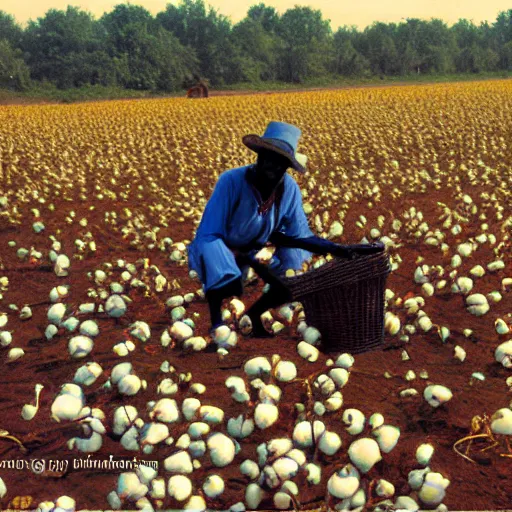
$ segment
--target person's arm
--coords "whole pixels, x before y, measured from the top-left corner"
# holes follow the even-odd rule
[[[301,191],[295,180],[289,176],[284,176],[289,178],[285,184],[284,196],[281,200],[281,208],[283,213],[274,231],[284,232],[288,237],[295,238],[306,238],[313,235],[309,227],[308,221],[303,208]],[[301,268],[304,261],[308,260],[311,256],[311,252],[307,249],[292,245],[288,246],[281,245],[276,247],[270,268],[276,272],[283,273],[288,269],[292,269],[297,270]],[[272,240],[272,234],[270,240]]]
[[[231,175],[226,173],[220,175],[210,198],[206,206],[201,220],[192,243],[188,246],[189,266],[191,270],[195,270],[198,274],[206,292],[211,289],[219,288],[234,280],[241,277],[241,272],[236,263],[234,255],[227,246],[226,241],[236,193],[236,188]]]
[[[229,174],[224,173],[219,176],[211,196],[206,205],[199,225],[194,238],[209,241],[219,239],[224,240],[227,234],[228,224],[234,199],[234,193],[232,181]]]
[[[341,245],[314,235],[310,237],[298,238],[294,238],[280,232],[274,232],[268,240],[277,247],[297,247],[318,254],[325,255],[330,253],[337,257],[353,259],[357,255],[373,254],[382,251],[384,247],[383,242],[376,242],[368,244],[363,244]]]
[[[372,254],[383,250],[383,243],[373,244],[340,245],[320,237],[313,234],[309,227],[306,215],[303,208],[302,197],[298,184],[293,179],[291,182],[291,207],[284,217],[282,224],[270,237],[269,241],[276,246],[276,252],[278,257],[285,265],[290,262],[286,261],[288,255],[291,255],[293,250],[301,250],[313,253],[325,255],[330,253],[338,257],[352,259],[358,255],[367,254]]]

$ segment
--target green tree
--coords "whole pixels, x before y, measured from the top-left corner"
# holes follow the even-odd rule
[[[77,86],[96,81],[105,82],[113,77],[112,64],[108,56],[103,50],[100,27],[90,14],[69,5],[66,11],[51,9],[44,16],[36,21],[30,21],[23,35],[22,47],[26,54],[32,77],[38,80],[46,79],[55,83],[62,88]]]
[[[274,7],[267,6],[263,3],[259,3],[261,4],[254,5],[250,7],[247,13],[247,18],[254,21],[259,22],[263,28],[267,32],[275,32],[278,28],[279,23],[280,19],[278,14]]]
[[[20,44],[22,39],[23,31],[21,27],[17,24],[13,16],[1,10],[0,11],[0,38],[8,41],[12,48],[17,48]]]
[[[493,49],[499,56],[499,67],[502,69],[508,70],[512,69],[512,56],[510,48],[510,45],[512,41],[512,9],[507,10],[499,13],[495,22],[492,26],[492,31],[494,43]]]
[[[0,87],[21,91],[26,90],[30,85],[30,72],[28,67],[23,60],[21,50],[12,48],[10,42],[6,39],[0,39]]]
[[[369,62],[364,56],[355,49],[354,42],[357,36],[357,31],[355,27],[340,27],[333,37],[334,56],[333,63],[333,71],[338,74],[348,76],[352,75],[359,76],[369,73]]]
[[[245,59],[244,72],[250,81],[259,80],[275,80],[278,76],[278,56],[282,48],[283,44],[282,40],[275,34],[266,30],[260,20],[247,17],[233,27],[232,36],[233,43],[240,49],[241,58]]]
[[[320,76],[326,73],[333,56],[332,33],[329,20],[323,20],[321,10],[314,10],[309,7],[301,7],[297,6],[286,11],[281,17],[278,27],[278,33],[284,41],[284,45],[280,55],[280,62],[281,78],[289,82],[299,82],[309,76]]]
[[[396,48],[394,40],[396,24],[385,24],[379,22],[367,27],[364,32],[364,45],[365,49],[363,53],[369,61],[372,72],[381,75],[386,75],[397,74],[400,69],[399,53]]]
[[[108,51],[112,58],[115,66],[117,82],[128,88],[148,90],[155,90],[159,89],[169,91],[178,89],[186,76],[196,68],[198,63],[194,52],[190,49],[184,47],[174,35],[160,25],[147,10],[142,7],[129,4],[120,4],[100,19],[105,31]]]
[[[168,3],[165,11],[157,14],[157,21],[167,30],[175,34],[181,43],[194,49],[199,61],[200,74],[209,79],[212,84],[230,83],[241,78],[240,55],[231,39],[231,24],[228,18],[220,14],[211,7],[207,8],[203,0],[182,0],[178,7]]]

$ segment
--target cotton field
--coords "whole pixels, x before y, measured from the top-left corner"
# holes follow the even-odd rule
[[[326,507],[338,510],[472,510],[508,508],[512,491],[512,280],[512,82],[496,81],[470,83],[385,87],[214,97],[205,100],[165,99],[0,107],[0,400],[0,508],[37,508],[42,512],[89,509],[300,510]],[[238,326],[236,333],[210,339],[208,308],[200,282],[187,269],[187,249],[219,173],[254,162],[254,155],[240,142],[243,134],[261,133],[271,119],[296,124],[303,132],[299,151],[309,157],[306,175],[292,174],[301,187],[304,208],[313,232],[343,244],[380,240],[386,245],[393,270],[387,280],[384,349],[354,356],[344,351],[323,353],[321,333],[308,320],[299,302],[265,313],[265,324],[277,334],[273,340],[245,338],[242,313],[260,293],[264,283],[250,274],[244,295],[224,304],[224,320]],[[309,267],[320,267],[328,258],[314,256]]]

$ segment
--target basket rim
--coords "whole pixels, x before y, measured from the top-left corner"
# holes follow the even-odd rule
[[[283,278],[283,283],[291,292],[294,295],[298,294],[303,296],[341,287],[352,286],[370,279],[386,278],[391,272],[391,267],[388,254],[383,252],[378,254],[362,256],[354,260],[346,260],[339,258],[334,259],[316,268],[309,270],[302,274]],[[363,268],[370,263],[376,263],[381,266],[378,272],[373,272],[362,275],[355,272],[349,276],[344,276],[343,281],[337,283],[329,282],[323,285],[322,282],[326,277],[332,278],[333,272],[345,269],[348,270],[357,260],[359,269]],[[309,293],[303,293],[300,287],[305,287],[308,283],[315,284]]]

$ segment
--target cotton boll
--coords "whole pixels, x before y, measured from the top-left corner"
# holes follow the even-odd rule
[[[275,369],[275,377],[281,382],[289,382],[296,378],[297,374],[297,369],[294,363],[290,361],[280,361],[277,365]]]
[[[129,361],[124,363],[120,363],[114,366],[112,370],[110,379],[113,384],[118,384],[120,380],[131,373],[133,366]]]
[[[270,363],[267,358],[260,356],[251,359],[244,364],[244,370],[247,375],[251,377],[257,377],[266,374],[270,374],[272,368]]]
[[[135,472],[127,472],[120,475],[118,479],[117,492],[118,495],[121,500],[137,500],[145,495],[148,491],[148,487],[140,482]]]
[[[79,368],[76,372],[73,381],[77,384],[81,384],[87,386],[92,385],[103,372],[103,370],[99,364],[95,362],[90,362],[85,365]]]
[[[376,491],[377,495],[384,498],[389,498],[393,496],[395,492],[395,488],[393,484],[383,479],[380,479],[377,484]]]
[[[229,418],[227,425],[227,430],[229,435],[237,439],[242,439],[251,435],[254,430],[254,421],[251,419],[245,419],[243,415],[240,415],[236,418]]]
[[[164,460],[164,464],[165,470],[174,473],[182,473],[189,474],[193,472],[193,467],[191,457],[187,451],[182,450],[168,457]]]
[[[359,438],[350,445],[348,452],[351,461],[362,473],[366,473],[378,462],[383,459],[382,458],[379,447],[376,441],[370,438]]]
[[[167,426],[161,423],[147,423],[142,429],[140,435],[140,442],[141,446],[148,444],[154,445],[159,443],[163,441],[169,437],[169,430]]]
[[[55,507],[55,503],[50,501],[39,502],[36,512],[51,512]]]
[[[253,461],[249,459],[246,459],[240,466],[240,472],[244,475],[248,477],[252,480],[256,480],[259,476],[260,475],[260,471],[258,465]]]
[[[382,425],[371,432],[376,438],[379,445],[380,449],[383,453],[390,453],[396,445],[400,436],[400,429],[397,427],[389,425]]]
[[[444,498],[446,493],[445,490],[449,485],[450,481],[442,476],[440,473],[428,473],[425,478],[425,480],[418,494],[419,499],[425,504],[429,506],[434,506],[440,504]]]
[[[491,420],[491,431],[495,434],[512,436],[512,410],[508,408],[502,408],[497,411],[492,415]]]
[[[98,432],[93,432],[89,438],[80,438],[74,437],[68,441],[68,449],[76,448],[80,451],[85,453],[96,452],[101,448],[103,440],[102,436]]]
[[[326,410],[333,412],[334,411],[338,410],[342,407],[343,403],[343,397],[341,393],[342,392],[336,391],[330,396],[326,399],[324,403]]]
[[[318,444],[320,450],[327,455],[331,456],[335,454],[340,448],[342,443],[340,438],[337,433],[327,431],[320,437],[319,446]]]
[[[12,334],[8,331],[3,331],[1,332],[0,333],[0,345],[1,347],[5,347],[9,346],[12,342]]]
[[[346,369],[342,368],[335,368],[331,370],[330,370],[328,374],[329,376],[334,382],[338,388],[343,388],[341,387],[345,386],[348,381],[349,376],[349,372]]]
[[[183,342],[189,338],[193,336],[193,330],[190,326],[183,322],[177,320],[172,326],[170,330],[170,334],[172,338],[179,342]]]
[[[69,258],[65,255],[64,254],[60,254],[57,258],[54,265],[54,270],[55,274],[59,277],[64,277],[68,275],[69,268],[70,266],[70,262]]]
[[[142,387],[142,383],[139,377],[135,375],[130,374],[125,376],[119,381],[118,385],[118,389],[120,393],[125,395],[132,396],[136,394]]]
[[[512,368],[512,339],[501,344],[496,348],[495,353],[495,360],[500,363],[506,368]]]
[[[207,341],[202,337],[198,336],[199,337],[192,337],[185,340],[183,344],[183,348],[186,350],[190,349],[197,352],[201,351],[205,349],[207,345]]]
[[[124,433],[120,441],[122,446],[127,450],[135,451],[139,451],[140,447],[138,441],[139,434],[138,430],[136,426],[132,426]]]
[[[68,294],[68,287],[66,286],[58,286],[53,288],[50,292],[49,297],[51,302],[55,303],[66,297]]]
[[[503,319],[499,318],[495,321],[495,328],[497,333],[501,335],[504,335],[510,333],[510,329],[506,322]]]
[[[370,417],[368,422],[372,429],[374,430],[378,428],[384,424],[384,416],[379,413],[375,413]]]
[[[224,491],[225,487],[224,480],[218,475],[209,475],[203,484],[203,490],[206,495],[210,498],[216,498],[220,496]]]
[[[412,490],[419,490],[423,484],[426,476],[430,472],[430,468],[428,466],[423,469],[413,470],[409,472],[408,477],[408,483]]]
[[[273,467],[269,466],[265,466],[260,477],[259,482],[261,484],[266,484],[267,487],[274,489],[279,486],[280,480],[276,472]]]
[[[327,485],[327,489],[330,495],[340,499],[349,498],[355,494],[359,487],[360,483],[359,473],[352,464],[347,464],[339,471],[333,474],[328,481]]]
[[[58,422],[62,420],[68,420],[72,421],[78,418],[83,407],[84,402],[83,399],[66,393],[62,393],[53,401],[51,408],[51,414],[53,419]]]
[[[182,411],[184,416],[187,421],[191,421],[196,415],[198,411],[201,406],[201,402],[195,398],[187,398],[183,400],[182,407]]]
[[[271,384],[265,385],[260,388],[258,395],[260,401],[264,403],[276,403],[280,400],[282,393],[281,389],[278,386]]]
[[[265,494],[263,490],[257,483],[252,483],[247,486],[245,494],[245,501],[248,509],[253,510],[257,509],[263,499]]]
[[[336,386],[333,380],[325,374],[320,374],[313,383],[313,387],[317,389],[325,396],[329,396],[336,390]]]
[[[180,416],[180,413],[175,399],[163,398],[156,403],[149,414],[150,418],[155,420],[160,421],[167,423],[173,423],[179,420]]]
[[[229,349],[237,345],[237,337],[236,332],[232,331],[229,327],[225,325],[221,325],[214,331],[213,336],[213,340],[219,348]]]
[[[400,331],[401,323],[399,318],[391,312],[387,311],[385,317],[385,328],[388,333],[392,336],[396,334]]]
[[[130,424],[134,422],[138,416],[137,408],[129,405],[127,406],[122,406],[117,408],[114,413],[113,426],[113,430],[114,434],[118,435],[122,435],[126,430]]]
[[[462,362],[465,360],[466,356],[466,352],[462,347],[458,346],[457,345],[454,349],[454,358],[457,359]]]
[[[416,453],[416,458],[417,462],[423,466],[427,466],[430,462],[432,456],[434,452],[434,448],[431,444],[427,443],[426,444],[422,444],[417,448]]]
[[[352,409],[346,409],[343,414],[342,420],[347,426],[346,430],[352,435],[358,435],[363,431],[365,422],[365,418],[363,413],[357,409],[350,408]]]
[[[424,398],[431,406],[435,408],[448,401],[453,397],[452,392],[447,387],[439,385],[428,385],[424,392]]]
[[[451,289],[452,293],[458,293],[465,294],[469,293],[472,289],[473,287],[473,283],[472,279],[465,277],[461,277],[457,278],[456,283],[453,284]]]
[[[275,457],[280,457],[284,455],[288,452],[293,449],[293,442],[288,438],[278,438],[272,440],[267,443],[267,449],[268,453]]]
[[[291,458],[285,457],[281,457],[276,460],[272,465],[272,467],[278,476],[282,480],[286,480],[294,477],[297,473],[299,468],[297,462]]]
[[[396,499],[395,504],[395,506],[394,504],[395,509],[407,510],[409,512],[418,512],[419,508],[418,504],[415,501],[415,500],[408,496],[401,496]]]
[[[172,395],[176,394],[178,391],[178,385],[174,380],[170,378],[166,378],[161,381],[157,387],[157,392],[161,394]]]
[[[55,506],[63,511],[68,512],[74,512],[74,511],[76,507],[76,501],[72,498],[68,496],[61,496],[55,501]]]
[[[135,321],[130,327],[130,335],[138,339],[143,342],[145,342],[150,339],[151,335],[150,327],[146,322],[140,321]]]
[[[214,424],[219,424],[223,422],[224,416],[224,411],[217,407],[206,405],[204,405],[199,408],[199,415],[201,420],[207,423]]]
[[[304,342],[305,341],[310,344],[315,346],[320,344],[321,336],[321,334],[319,330],[314,327],[311,326],[306,328],[303,334],[304,338]]]
[[[274,504],[277,510],[286,510],[290,508],[292,500],[290,495],[284,492],[278,492],[274,495],[273,500]]]
[[[210,453],[210,457],[214,465],[218,467],[224,467],[231,463],[235,456],[235,445],[230,438],[221,433],[215,433],[208,438],[207,443]]]
[[[19,348],[13,348],[9,350],[7,358],[9,362],[12,362],[16,360],[22,358],[25,353],[23,349]]]
[[[311,463],[310,463],[305,466],[305,470],[306,470],[308,474],[307,479],[308,483],[312,484],[313,485],[317,485],[320,483],[321,479],[321,467],[315,464]]]
[[[300,356],[310,362],[315,362],[318,358],[320,353],[318,349],[312,345],[309,344],[302,340],[297,346],[297,350]]]
[[[169,478],[168,484],[167,488],[169,496],[179,501],[183,501],[187,499],[191,496],[193,488],[191,480],[187,477],[182,475],[174,475]]]
[[[420,316],[417,321],[420,328],[425,332],[426,332],[430,331],[433,326],[433,324],[431,320],[428,316],[424,314],[425,315]]]
[[[62,303],[58,303],[51,306],[48,311],[47,316],[49,322],[58,326],[60,325],[66,313],[66,305]]]
[[[350,354],[346,353],[343,353],[337,358],[335,362],[335,366],[349,370],[353,365],[355,361],[354,357]]]
[[[277,421],[278,417],[278,409],[274,404],[261,403],[256,406],[254,414],[254,420],[256,424],[260,429],[264,429],[270,427]]]
[[[124,299],[120,295],[114,294],[107,299],[105,306],[105,312],[110,316],[114,318],[118,318],[124,315],[127,309],[127,306]]]
[[[487,299],[484,295],[480,294],[472,294],[466,298],[467,308],[468,312],[476,316],[481,316],[485,314],[489,311],[490,307],[488,303]]]
[[[316,442],[324,433],[326,428],[323,422],[317,420],[312,423],[308,421],[303,421],[296,424],[294,428],[293,435],[293,440],[301,447],[306,447],[313,446],[313,431]]]

